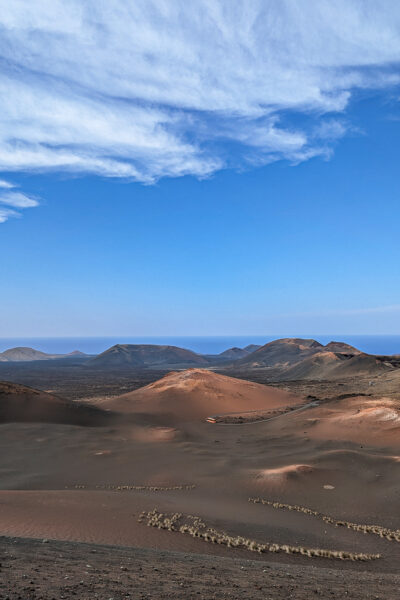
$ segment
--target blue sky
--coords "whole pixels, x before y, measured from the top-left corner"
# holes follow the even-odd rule
[[[400,333],[399,160],[400,114],[399,110],[400,10],[394,2],[373,3],[275,2],[230,3],[221,1],[195,2],[190,12],[181,1],[124,3],[116,0],[110,4],[39,2],[17,2],[0,17],[0,89],[4,91],[0,104],[0,338],[14,336],[315,334]]]

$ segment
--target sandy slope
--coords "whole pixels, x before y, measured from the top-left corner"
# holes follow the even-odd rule
[[[294,435],[298,435],[301,430],[306,431],[308,437],[314,440],[341,442],[348,441],[382,448],[389,447],[400,451],[400,401],[384,397],[380,398],[357,396],[324,403],[303,413],[297,414],[280,421],[278,425],[286,432],[290,431]]]
[[[93,426],[104,424],[109,420],[109,416],[99,409],[82,403],[75,403],[50,394],[17,384],[4,382],[0,382],[0,423],[19,422],[43,422]]]

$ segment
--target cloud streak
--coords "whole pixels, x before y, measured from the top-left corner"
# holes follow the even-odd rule
[[[0,223],[4,223],[5,222],[11,217],[19,217],[20,215],[19,213],[10,209],[0,207]]]
[[[15,190],[15,185],[4,180],[0,180],[0,223],[5,223],[10,217],[20,217],[21,213],[13,209],[22,209],[31,208],[39,206],[38,200],[24,193]]]
[[[400,83],[395,66],[400,61],[400,7],[396,1],[359,1],[299,0],[232,2],[228,0],[153,0],[98,2],[94,0],[63,2],[59,0],[14,0],[0,15],[0,171],[60,171],[128,178],[150,184],[161,177],[191,175],[203,178],[223,167],[265,164],[282,158],[294,163],[316,156],[329,156],[333,144],[347,133],[348,125],[342,117],[354,89],[387,87]],[[307,114],[307,125],[289,128],[287,116]]]
[[[38,201],[30,197],[25,194],[18,192],[10,192],[5,194],[0,194],[0,203],[5,204],[12,207],[19,208],[26,208],[35,207],[39,205]]]
[[[3,189],[10,189],[14,187],[14,185],[4,180],[0,180],[0,192],[2,188]]]

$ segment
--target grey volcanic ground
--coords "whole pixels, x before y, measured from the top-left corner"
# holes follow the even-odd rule
[[[311,340],[301,344],[296,340],[291,345],[285,361],[274,346],[267,365],[253,359],[261,349],[224,365],[174,370],[95,368],[85,359],[75,358],[0,365],[21,383],[42,382],[40,392],[15,384],[0,384],[0,534],[9,538],[44,539],[146,549],[153,568],[174,561],[177,581],[208,598],[214,592],[201,585],[203,568],[211,578],[211,565],[217,566],[221,583],[229,579],[231,598],[239,597],[240,582],[229,575],[235,564],[247,565],[255,587],[247,597],[266,597],[265,578],[252,564],[274,565],[274,583],[269,578],[270,598],[282,598],[284,589],[295,598],[307,598],[304,573],[312,573],[317,588],[329,598],[344,590],[342,583],[348,581],[353,598],[376,597],[385,589],[385,598],[396,598],[392,574],[398,571],[400,557],[398,500],[400,489],[400,401],[396,360],[375,358],[370,378],[365,371],[362,352],[346,349],[355,366],[347,376],[324,379],[324,359],[318,379],[276,380],[274,385],[265,385],[271,368],[285,370],[324,353],[340,354],[338,347],[314,351]],[[77,586],[90,580],[77,572],[90,570],[92,546],[74,546],[79,562],[71,563],[68,546],[37,545],[28,541],[15,545],[18,568],[12,570],[13,545],[5,541],[0,545],[8,584],[21,594],[29,544],[45,557],[61,552]],[[201,531],[211,531],[230,539],[243,538],[257,544],[275,544],[279,552],[251,552],[240,543],[237,548],[205,541],[204,536],[148,526],[139,516],[156,508],[165,515],[182,514],[182,519],[196,519]],[[113,575],[111,566],[123,560],[126,550],[114,550],[108,566],[100,558],[97,567],[108,584],[98,592],[105,597],[115,588],[122,598],[124,574]],[[29,565],[32,589],[27,597],[57,597],[53,585],[68,586],[49,568],[47,584],[37,581]],[[306,556],[287,547],[345,552],[344,557],[363,555],[374,560],[358,561]],[[210,415],[244,415],[253,410],[261,420],[241,424],[211,423],[206,420]],[[171,582],[163,586],[154,570],[152,580],[146,566],[147,577],[140,579],[143,592],[152,583],[163,597],[178,597]],[[250,502],[251,497],[313,509],[317,515]],[[336,521],[386,528],[362,533],[354,526],[336,525],[321,518],[326,514]],[[196,562],[200,579],[184,567],[190,554]],[[143,555],[135,551],[131,571],[143,564]],[[357,583],[366,570],[371,584],[363,589]],[[216,557],[214,564],[193,555],[210,554]],[[170,558],[169,552],[185,552],[185,558]],[[86,588],[81,597],[92,597],[93,585]],[[343,581],[334,574],[343,570],[350,574]],[[71,596],[79,594],[79,588],[71,587]],[[251,366],[241,364],[253,355]],[[2,587],[0,598],[11,594]]]

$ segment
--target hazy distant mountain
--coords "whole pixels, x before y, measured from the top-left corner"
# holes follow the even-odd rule
[[[0,362],[26,362],[42,360],[50,360],[69,357],[85,357],[86,355],[79,351],[75,351],[69,354],[49,354],[27,347],[15,347],[17,348],[12,348],[0,353]]]
[[[48,359],[48,355],[40,351],[27,347],[18,347],[9,349],[0,354],[0,361],[23,361],[44,360]]]
[[[237,360],[247,356],[262,347],[259,345],[251,344],[243,348],[233,347],[228,349],[216,356],[221,358],[228,359]]]
[[[270,342],[262,346],[249,345],[244,348],[232,347],[216,355],[201,355],[189,350],[174,346],[145,344],[118,344],[108,349],[98,356],[90,357],[77,350],[68,354],[49,354],[27,347],[12,348],[0,353],[0,363],[44,361],[59,359],[70,359],[72,364],[84,364],[90,367],[107,369],[148,368],[175,370],[193,367],[212,367],[234,369],[239,373],[259,369],[265,369],[272,380],[333,380],[338,378],[364,376],[373,377],[400,368],[400,357],[380,356],[369,355],[350,345],[339,341],[332,341],[324,345],[313,339],[285,338]],[[67,363],[59,362],[60,366]]]
[[[250,353],[251,353],[257,350],[263,346],[261,345],[254,344],[250,344],[245,347],[242,349]]]
[[[166,367],[180,365],[185,366],[208,365],[207,359],[189,350],[173,346],[124,344],[117,344],[86,363],[91,366],[121,368],[126,367]]]
[[[218,357],[236,360],[244,357],[248,355],[249,353],[250,352],[245,349],[244,349],[236,347],[232,347],[219,354]]]

